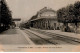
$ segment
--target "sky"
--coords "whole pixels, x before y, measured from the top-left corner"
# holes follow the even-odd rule
[[[20,18],[25,21],[25,20],[29,20],[32,16],[36,14],[37,12],[38,11],[43,8],[46,7],[52,8],[52,9],[56,11],[61,8],[64,7],[65,7],[70,4],[74,4],[75,2],[76,1],[80,1],[80,0],[10,0],[6,0],[7,4],[12,12],[12,17],[15,18]]]

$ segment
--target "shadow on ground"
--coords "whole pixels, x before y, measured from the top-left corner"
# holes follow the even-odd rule
[[[17,33],[16,29],[9,29],[1,33],[0,34],[0,35],[4,35],[7,34],[5,35],[17,34]]]

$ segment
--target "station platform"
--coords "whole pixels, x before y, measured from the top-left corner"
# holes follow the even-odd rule
[[[0,44],[3,45],[18,45],[16,44],[21,45],[29,45],[30,44],[28,40],[29,39],[25,39],[27,38],[27,33],[25,38],[24,32],[22,32],[19,28],[15,29],[17,28],[13,29],[9,29],[1,33],[0,34]]]

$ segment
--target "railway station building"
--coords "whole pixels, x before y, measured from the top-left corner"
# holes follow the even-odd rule
[[[55,30],[59,29],[59,24],[57,20],[56,11],[55,11],[50,8],[44,7],[44,8],[37,12],[37,14],[31,18],[30,23],[31,21],[31,27],[39,29],[51,30]]]

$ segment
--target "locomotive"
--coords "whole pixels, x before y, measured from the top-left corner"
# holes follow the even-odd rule
[[[7,5],[5,0],[0,0],[0,32],[2,32],[10,28],[10,26],[12,22],[12,18],[11,11],[10,11],[8,6]]]

